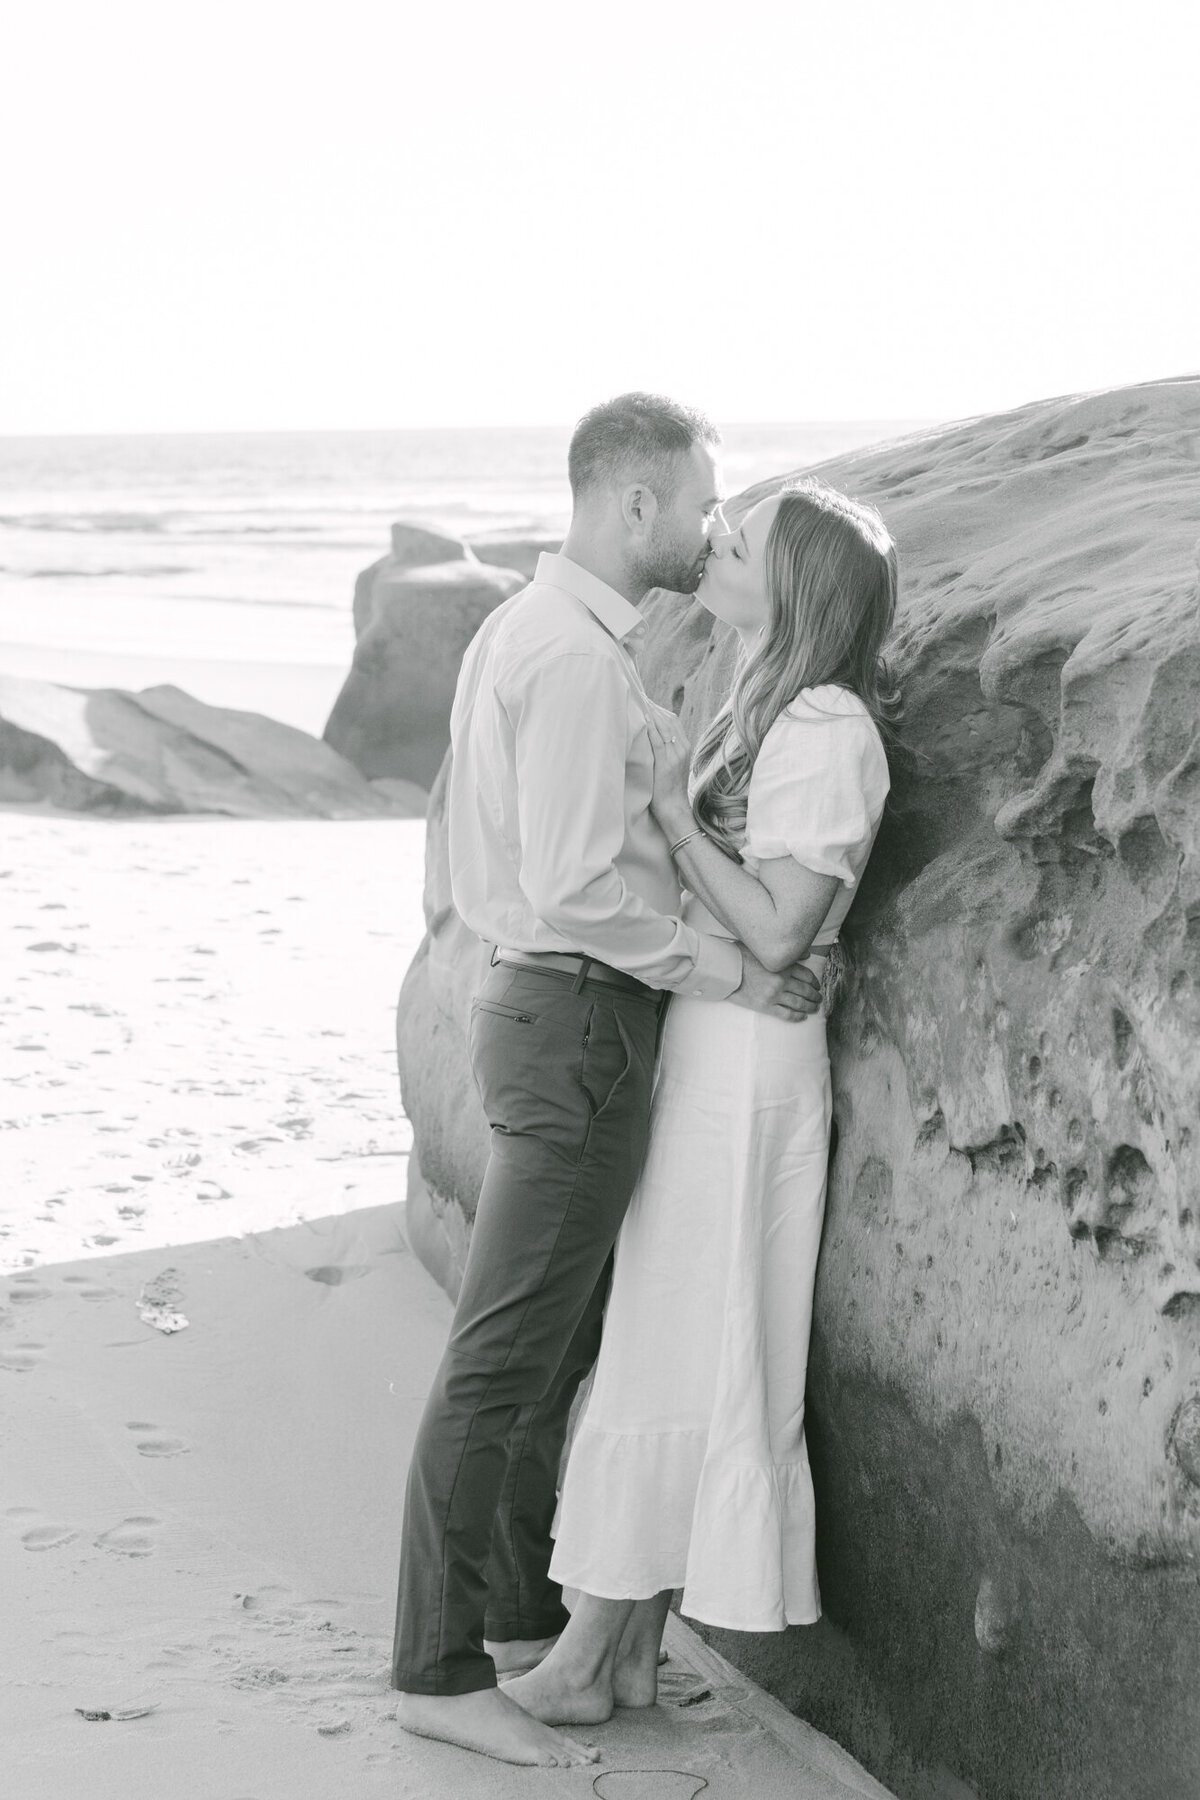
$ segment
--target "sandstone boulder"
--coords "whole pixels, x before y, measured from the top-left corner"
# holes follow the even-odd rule
[[[902,1795],[973,1791],[996,1800],[1138,1800],[1195,1792],[1200,1756],[1200,746],[1200,380],[1184,380],[1035,405],[921,434],[825,465],[828,480],[879,505],[899,541],[904,583],[895,657],[906,699],[891,809],[846,932],[853,964],[832,1028],[838,1127],[816,1304],[809,1410],[826,1622],[766,1640],[710,1636]],[[427,1238],[443,1214],[442,1274],[451,1286],[476,1194],[484,1133],[465,1070],[460,1021],[478,957],[448,901],[441,831],[431,826],[427,944],[405,983],[399,1031],[403,1082],[427,1189]],[[644,667],[656,697],[681,709],[693,735],[727,691],[733,648],[692,601],[656,595]]]
[[[428,792],[417,783],[394,777],[377,777],[370,780],[371,789],[384,800],[392,814],[400,817],[423,818],[426,814],[429,798]]]
[[[356,648],[351,670],[326,724],[324,740],[369,777],[399,777],[430,789],[449,744],[449,714],[462,654],[481,622],[496,606],[526,583],[519,573],[481,562],[465,544],[420,527],[399,523],[393,527],[393,552],[360,575],[354,598]]]
[[[199,812],[241,817],[269,816],[335,818],[414,816],[420,809],[376,792],[355,768],[323,742],[298,729],[254,713],[212,707],[169,685],[132,693],[111,689],[82,689],[0,675],[0,801],[41,802],[72,809],[112,813]]]
[[[521,529],[512,529],[472,538],[469,546],[481,561],[517,571],[529,581],[534,576],[541,553],[558,551],[562,540],[562,533],[552,534],[530,533]]]
[[[405,977],[397,1017],[397,1040],[405,1108],[410,1120],[422,1120],[419,1136],[409,1160],[407,1224],[414,1251],[452,1296],[457,1295],[478,1193],[488,1152],[488,1131],[465,1052],[465,1035],[471,998],[487,970],[489,953],[454,910],[450,886],[446,834],[447,759],[430,796],[427,823],[424,907],[428,933]]]

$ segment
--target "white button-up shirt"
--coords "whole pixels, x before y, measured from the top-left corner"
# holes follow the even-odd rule
[[[734,942],[691,928],[679,918],[681,894],[666,840],[649,809],[653,783],[653,757],[645,720],[651,706],[633,660],[645,623],[637,607],[564,555],[541,554],[533,583],[490,613],[468,648],[460,672],[451,720],[452,762],[448,800],[449,857],[454,902],[465,921],[484,941],[523,952],[579,951],[625,971],[654,987],[723,999],[741,984],[741,954]]]

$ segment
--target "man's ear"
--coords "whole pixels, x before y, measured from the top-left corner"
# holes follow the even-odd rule
[[[653,492],[645,484],[635,484],[626,488],[621,495],[621,516],[632,536],[647,537],[652,529],[658,509],[658,502]]]

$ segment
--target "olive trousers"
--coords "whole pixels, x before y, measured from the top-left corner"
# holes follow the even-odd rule
[[[567,1623],[560,1587],[548,1575],[558,1470],[572,1400],[598,1349],[614,1244],[644,1157],[662,993],[499,963],[472,1004],[469,1043],[472,1065],[491,1129],[491,1148],[451,1333],[416,1439],[406,1492],[392,1678],[394,1688],[413,1693],[455,1695],[496,1685],[496,1672],[482,1642],[552,1636]]]

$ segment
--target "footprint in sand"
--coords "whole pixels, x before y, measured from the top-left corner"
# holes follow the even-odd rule
[[[306,1277],[315,1282],[332,1287],[342,1285],[344,1282],[364,1277],[370,1272],[369,1265],[348,1265],[344,1266],[322,1265],[304,1271]]]
[[[120,1298],[121,1296],[116,1288],[95,1286],[95,1278],[87,1275],[66,1275],[61,1278],[64,1284],[77,1288],[79,1298],[91,1301]],[[103,1240],[97,1238],[92,1241],[99,1242]]]
[[[292,1590],[281,1584],[266,1584],[254,1592],[240,1593],[233,1595],[241,1611],[259,1611],[264,1607],[277,1608],[282,1604],[284,1596],[290,1594]]]
[[[152,1532],[162,1522],[153,1516],[131,1516],[95,1540],[95,1546],[110,1552],[131,1557],[141,1557],[153,1554],[155,1547]]]
[[[33,1342],[24,1342],[16,1344],[0,1353],[0,1368],[14,1374],[22,1374],[30,1372],[36,1365],[45,1348],[44,1344]]]
[[[190,1453],[190,1446],[184,1440],[170,1436],[141,1437],[135,1446],[140,1455],[154,1457],[172,1457]],[[157,1427],[152,1424],[143,1422],[127,1422],[127,1430],[134,1433],[156,1433]]]
[[[67,1526],[55,1524],[47,1524],[42,1526],[34,1527],[22,1535],[21,1542],[26,1550],[41,1552],[61,1547],[71,1542],[79,1535]]]
[[[40,1515],[34,1509],[18,1507],[7,1509],[6,1516],[20,1533],[20,1541],[26,1550],[36,1552],[46,1551],[61,1547],[74,1540],[79,1534],[64,1524],[39,1519]]]
[[[32,1304],[50,1298],[50,1290],[40,1284],[36,1277],[28,1275],[15,1275],[10,1278],[10,1285],[7,1297],[10,1304]]]

